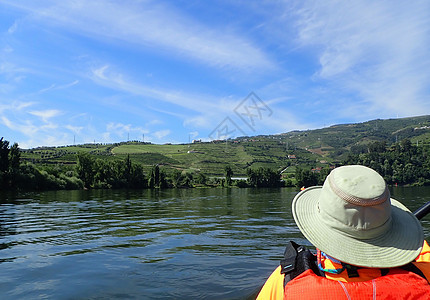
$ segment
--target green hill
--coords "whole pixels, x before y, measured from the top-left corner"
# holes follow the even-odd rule
[[[408,138],[414,143],[421,143],[428,144],[430,141],[430,115],[424,116],[383,120],[379,119],[361,123],[336,125],[315,130],[297,131],[281,134],[283,141],[300,148],[337,160],[341,159],[343,154],[348,151],[360,148],[372,142],[379,141],[385,141],[388,146],[398,141]]]
[[[189,144],[161,145],[137,142],[127,142],[112,144],[91,144],[57,147],[41,147],[22,151],[22,159],[38,165],[63,164],[76,164],[76,154],[82,151],[106,160],[123,160],[128,154],[133,162],[141,164],[144,168],[149,170],[153,165],[157,164],[169,169],[188,170],[193,170],[210,175],[220,175],[224,173],[224,166],[230,165],[235,175],[245,175],[248,168],[269,167],[273,169],[290,173],[294,172],[296,166],[324,167],[341,161],[351,151],[363,151],[369,143],[376,141],[384,141],[389,145],[408,137],[414,143],[430,144],[430,116],[422,116],[408,118],[381,120],[374,120],[362,123],[336,125],[320,129],[288,132],[283,134],[251,137],[242,137],[226,141],[221,141]]]

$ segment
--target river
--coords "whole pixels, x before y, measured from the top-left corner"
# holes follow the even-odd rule
[[[289,240],[308,245],[296,226],[291,213],[291,201],[297,191],[289,188],[275,189],[187,189],[120,191],[115,190],[61,191],[30,193],[0,193],[0,294],[2,299],[245,299],[261,286],[282,257],[285,243]],[[392,197],[401,201],[413,211],[430,199],[430,187],[391,188]],[[422,221],[426,238],[430,237],[430,215]]]

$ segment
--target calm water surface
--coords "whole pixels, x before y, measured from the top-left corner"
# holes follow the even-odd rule
[[[0,194],[0,294],[2,299],[237,299],[245,299],[263,284],[265,280],[281,259],[286,241],[291,240],[308,245],[294,223],[291,212],[291,201],[297,190],[284,188],[280,189],[215,189],[119,191],[102,190],[92,191],[68,191],[16,194]],[[430,188],[398,188],[392,188],[392,196],[414,210],[430,199]],[[422,221],[426,237],[430,236],[430,215]]]

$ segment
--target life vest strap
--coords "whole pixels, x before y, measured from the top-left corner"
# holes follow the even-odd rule
[[[311,251],[304,246],[299,245],[293,241],[289,241],[284,252],[284,258],[280,261],[281,267],[281,274],[285,274],[284,281],[284,286],[290,281],[301,274],[306,270],[311,269],[316,274],[320,276],[325,277],[323,272],[319,270],[316,259],[315,255],[312,254]]]
[[[345,264],[345,269],[346,267],[347,273],[349,278],[355,278],[359,277],[358,268],[358,267],[347,264]]]
[[[311,269],[317,276],[325,277],[325,273],[318,268],[316,256],[307,248],[292,241],[289,241],[284,252],[284,258],[280,261],[281,267],[281,274],[285,274],[284,281],[284,288],[287,283],[307,270]],[[427,280],[427,279],[420,269],[412,263],[398,267],[407,271],[412,272]],[[357,277],[359,276],[357,269],[361,267],[350,266],[346,264],[346,269],[350,278]],[[390,269],[383,268],[385,269],[381,269],[381,276],[387,275]]]

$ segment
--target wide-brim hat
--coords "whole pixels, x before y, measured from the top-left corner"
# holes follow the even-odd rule
[[[316,247],[330,256],[349,264],[366,267],[387,268],[404,265],[414,260],[420,253],[424,239],[422,227],[417,218],[402,204],[391,197],[385,181],[375,170],[362,166],[355,165],[339,167],[333,170],[326,179],[323,186],[307,188],[296,195],[292,203],[292,212],[297,225],[306,238]]]

